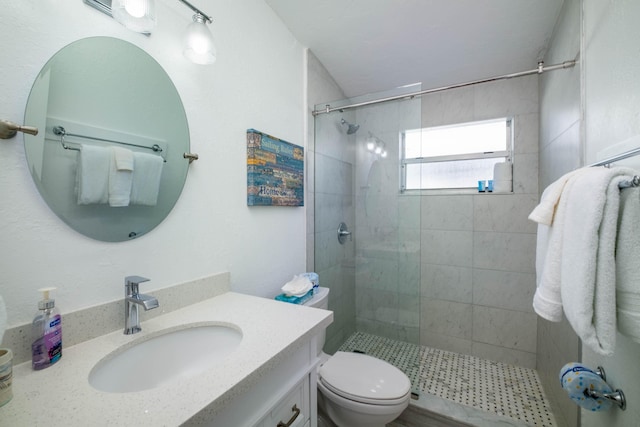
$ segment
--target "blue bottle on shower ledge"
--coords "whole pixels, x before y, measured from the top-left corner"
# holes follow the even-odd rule
[[[33,337],[32,346],[32,369],[39,370],[49,367],[61,359],[62,353],[62,329],[61,316],[58,309],[55,306],[55,300],[49,298],[49,292],[56,288],[43,288],[38,290],[43,293],[43,299],[38,302],[38,310],[32,324]]]

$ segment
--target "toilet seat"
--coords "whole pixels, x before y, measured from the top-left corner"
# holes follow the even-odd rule
[[[339,396],[357,402],[375,405],[397,405],[406,401],[411,389],[411,384],[407,376],[397,368],[382,360],[363,354],[343,352],[337,352],[319,369],[319,381],[329,390]]]

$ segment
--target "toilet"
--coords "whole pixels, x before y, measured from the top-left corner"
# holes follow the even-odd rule
[[[321,362],[318,371],[318,409],[325,414],[339,427],[382,427],[397,418],[408,405],[411,392],[411,384],[409,378],[400,370],[387,362],[364,354],[338,351],[333,357],[322,351],[326,336],[324,331],[319,335],[318,352]],[[320,287],[311,299],[303,305],[316,308],[328,309],[329,288]]]

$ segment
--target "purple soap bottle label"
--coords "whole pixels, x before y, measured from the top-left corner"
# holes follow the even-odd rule
[[[45,368],[57,362],[62,357],[62,341],[61,316],[58,314],[48,319],[44,327],[44,332],[43,336],[34,341],[32,345],[32,365],[33,369],[37,370]]]

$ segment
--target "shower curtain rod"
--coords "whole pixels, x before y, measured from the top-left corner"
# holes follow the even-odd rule
[[[402,99],[411,99],[415,97],[436,92],[490,82],[535,74],[542,74],[543,72],[569,68],[576,66],[577,60],[570,60],[562,63],[548,66],[544,66],[542,61],[538,62],[538,66],[536,69],[488,78],[457,84],[410,93],[357,103],[339,107],[333,107],[329,104],[326,104],[325,108],[320,110],[313,110],[311,115],[327,114],[336,111],[341,111],[354,108]]]

